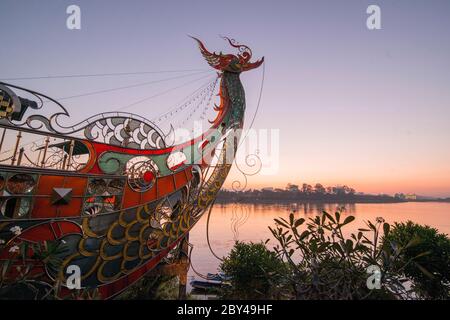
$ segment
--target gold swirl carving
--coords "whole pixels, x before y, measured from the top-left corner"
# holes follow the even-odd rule
[[[91,229],[89,224],[90,220],[90,218],[86,217],[82,219],[82,229],[85,236],[93,238],[100,238],[104,235],[99,235],[93,231]]]
[[[110,277],[108,277],[103,274],[103,270],[106,264],[110,262],[108,261],[103,261],[98,268],[97,273],[97,277],[100,282],[104,283],[108,283],[113,281],[120,277],[121,273],[122,275],[122,270]]]
[[[154,252],[147,248],[147,244],[141,244],[140,248],[139,249],[139,256],[142,260],[146,260],[150,258],[154,255]],[[144,251],[146,248],[149,250],[149,253],[145,254],[144,255]]]
[[[87,257],[94,256],[98,255],[99,251],[100,250],[94,250],[93,252],[89,251],[85,248],[85,243],[88,238],[86,237],[82,237],[84,238],[81,238],[79,243],[78,244],[78,250],[80,254]]]
[[[123,256],[123,260],[126,261],[132,261],[138,258],[139,258],[139,254],[138,254],[134,256],[129,256],[127,255],[127,251],[129,246],[134,243],[138,243],[138,241],[128,241],[124,246],[123,251],[122,249]]]
[[[119,245],[124,244],[127,240],[125,237],[121,239],[117,239],[113,238],[112,233],[115,227],[120,227],[124,228],[118,223],[120,222],[116,221],[113,223],[112,224],[107,233],[107,238],[108,242],[112,245]]]
[[[127,243],[131,241],[135,241],[139,240],[139,235],[135,236],[134,237],[130,235],[130,232],[131,228],[137,224],[142,225],[139,221],[135,220],[127,225],[125,229],[125,237],[127,241]]]
[[[126,213],[126,211],[124,210],[122,210],[119,215],[118,221],[121,226],[125,228],[127,227],[128,223],[124,220],[124,216]]]
[[[109,244],[108,241],[104,240],[101,245],[100,250],[100,257],[105,261],[111,261],[116,259],[122,257],[122,251],[120,251],[115,255],[110,256],[106,253],[105,246]]]

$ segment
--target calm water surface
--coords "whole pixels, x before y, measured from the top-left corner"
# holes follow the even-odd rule
[[[273,219],[279,217],[287,218],[292,209],[296,210],[296,218],[302,217],[306,218],[313,217],[325,210],[331,213],[335,211],[337,207],[343,205],[331,204],[320,204],[304,203],[293,205],[237,204],[216,205],[211,214],[209,229],[211,246],[216,254],[221,257],[227,255],[236,240],[248,242],[257,242],[273,239],[268,227],[274,225]],[[364,221],[368,220],[375,221],[376,217],[382,217],[389,223],[411,220],[420,224],[425,224],[436,228],[443,233],[450,234],[450,203],[416,203],[367,204],[353,204],[345,205],[343,216],[354,215],[357,219],[346,227],[348,233],[354,232],[359,228],[365,225]],[[190,241],[194,246],[192,253],[192,263],[196,271],[205,274],[209,272],[216,272],[220,261],[213,256],[208,247],[206,237],[206,215],[201,218],[190,234]],[[189,280],[196,274],[190,269]],[[270,241],[269,246],[274,244],[276,242]]]

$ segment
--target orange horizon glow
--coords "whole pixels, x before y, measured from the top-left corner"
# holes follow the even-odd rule
[[[304,182],[313,186],[317,183],[321,183],[325,187],[332,186],[330,187],[346,185],[356,190],[356,192],[362,192],[368,194],[384,194],[393,195],[397,193],[413,194],[425,196],[445,198],[450,197],[450,177],[446,178],[441,176],[441,180],[436,177],[432,180],[425,177],[412,177],[409,179],[398,179],[398,180],[380,177],[377,179],[365,179],[361,178],[345,179],[331,179],[327,176],[322,179],[303,178],[305,179],[297,178],[294,175],[290,178],[283,176],[256,176],[247,177],[248,181],[246,189],[260,189],[269,187],[285,189],[288,183],[296,184],[301,187]],[[231,172],[224,185],[224,189],[232,190],[232,184],[235,180],[243,182],[242,175],[238,172]]]

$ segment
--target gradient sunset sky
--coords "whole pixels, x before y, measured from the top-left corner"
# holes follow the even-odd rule
[[[258,175],[249,177],[249,188],[269,186],[284,187],[289,182],[300,184],[321,182],[326,185],[347,184],[360,191],[371,193],[414,193],[435,196],[450,196],[450,0],[366,1],[359,0],[333,1],[211,1],[64,1],[47,1],[1,0],[0,5],[0,29],[3,35],[0,53],[0,79],[40,75],[122,72],[145,70],[209,69],[188,34],[202,38],[211,50],[230,52],[230,48],[218,35],[230,36],[252,47],[255,59],[265,55],[266,63],[264,89],[260,109],[253,127],[265,129],[279,129],[280,140],[279,172],[274,175]],[[118,80],[109,78],[98,80],[19,80],[10,82],[41,91],[57,98],[88,91],[135,83],[137,79],[127,78]],[[95,96],[67,101],[67,105],[75,119],[80,120],[99,111],[107,111],[118,101],[131,101],[148,93],[144,86],[130,92],[122,91],[113,96]],[[247,125],[255,111],[263,71],[259,69],[242,75],[248,101]],[[366,9],[371,3],[381,7],[382,30],[369,31],[366,27]],[[72,4],[80,5],[82,15],[82,30],[66,29],[66,7]],[[150,100],[127,110],[145,116],[160,107]],[[234,170],[228,179],[226,187],[240,175]]]

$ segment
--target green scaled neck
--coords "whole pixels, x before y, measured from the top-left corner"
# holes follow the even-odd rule
[[[222,76],[222,85],[225,86],[225,89],[228,94],[228,97],[230,101],[230,112],[228,113],[229,121],[227,121],[231,126],[238,125],[238,127],[242,127],[244,118],[245,108],[245,92],[242,84],[240,78],[240,73],[234,73],[225,71]]]

